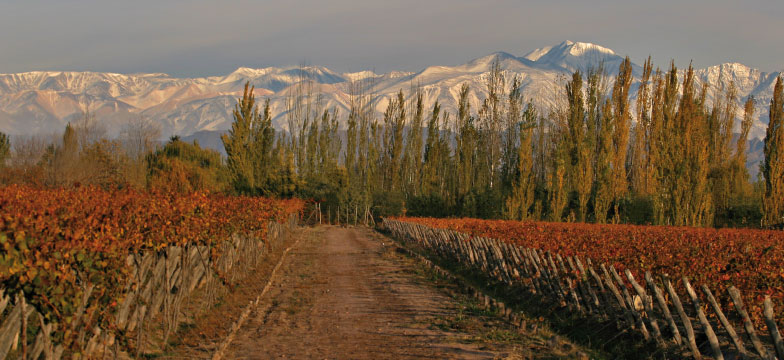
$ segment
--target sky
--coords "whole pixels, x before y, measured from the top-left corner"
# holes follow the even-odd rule
[[[321,65],[340,72],[370,70],[385,72],[393,70],[416,71],[430,65],[456,65],[500,50],[521,56],[537,48],[557,44],[565,40],[589,42],[608,47],[640,64],[649,55],[663,68],[673,58],[680,67],[692,61],[698,68],[728,62],[739,62],[764,71],[784,71],[784,0],[725,1],[721,0],[638,1],[634,0],[573,1],[469,0],[317,0],[258,1],[242,0],[209,1],[200,0],[0,0],[0,74],[41,70],[63,70],[129,73],[144,72],[161,72],[180,77],[194,77],[226,74],[241,66],[254,67],[297,65]]]

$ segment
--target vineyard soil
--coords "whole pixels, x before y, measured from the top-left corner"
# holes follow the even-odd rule
[[[225,359],[265,359],[269,358],[370,359],[446,358],[477,359],[510,358],[514,359],[580,357],[582,349],[562,337],[553,335],[543,325],[536,329],[518,330],[495,315],[479,309],[473,301],[457,293],[453,284],[434,275],[418,262],[400,254],[392,241],[368,229],[329,227],[301,230],[298,243],[293,247],[272,281],[272,286],[228,348]],[[198,349],[183,343],[170,354],[174,357],[187,353],[188,357],[209,358],[209,346]],[[234,305],[226,303],[211,317],[220,318],[222,311],[238,311]],[[196,334],[205,332],[197,323],[188,333]],[[247,301],[236,299],[232,300],[246,305]]]

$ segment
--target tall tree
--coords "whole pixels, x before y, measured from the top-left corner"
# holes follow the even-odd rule
[[[422,158],[422,128],[424,116],[424,101],[421,89],[415,90],[415,100],[412,119],[408,131],[403,159],[403,174],[406,197],[417,196],[420,189]]]
[[[505,123],[503,132],[504,138],[504,142],[502,152],[501,169],[502,191],[508,193],[511,189],[515,180],[516,174],[517,163],[519,156],[517,148],[519,141],[519,126],[521,122],[522,106],[523,106],[519,78],[515,77],[513,80],[512,86],[508,96]]]
[[[675,112],[670,110],[675,108],[678,93],[677,70],[671,61],[671,69],[665,74],[658,68],[655,74],[652,98],[650,140],[646,173],[647,191],[652,194],[655,223],[662,224],[671,223],[673,217],[670,213],[672,194],[665,190],[673,187],[669,182],[672,159],[670,155],[675,153],[671,150],[675,147],[669,138]]]
[[[592,157],[592,150],[590,138],[586,133],[586,123],[585,104],[583,98],[582,74],[578,71],[573,74],[572,80],[566,84],[566,90],[568,105],[566,144],[568,148],[568,185],[577,195],[579,208],[577,213],[579,221],[586,221],[587,207],[592,185],[593,174]]]
[[[5,166],[10,154],[10,142],[9,137],[7,134],[0,132],[0,168],[6,167]]]
[[[52,145],[52,163],[49,184],[56,186],[69,185],[79,180],[79,169],[80,147],[79,135],[75,127],[68,123],[63,133],[62,140],[62,145],[59,147]]]
[[[477,133],[473,118],[470,113],[469,92],[469,85],[463,84],[459,94],[457,124],[456,154],[458,166],[457,171],[457,198],[462,202],[464,197],[473,189],[475,172],[475,156],[477,144]]]
[[[741,130],[736,143],[736,149],[732,159],[731,178],[731,187],[732,195],[736,197],[746,197],[750,195],[751,190],[749,182],[749,174],[746,165],[746,156],[748,136],[754,120],[753,117],[755,110],[755,99],[751,95],[744,104],[744,113],[741,125]]]
[[[404,131],[406,123],[406,106],[404,95],[401,89],[394,99],[390,102],[384,115],[384,148],[387,153],[384,160],[385,180],[385,185],[384,189],[388,191],[397,191],[401,190],[401,163],[404,146]]]
[[[637,110],[637,121],[633,129],[633,138],[630,157],[630,182],[632,192],[636,195],[641,195],[645,196],[650,195],[648,185],[649,182],[647,165],[649,160],[651,125],[651,116],[650,109],[651,105],[650,82],[652,71],[651,57],[649,56],[643,67],[643,71],[637,95],[637,100],[636,104]]]
[[[765,191],[763,200],[764,222],[769,225],[784,223],[784,84],[779,76],[774,86],[773,96],[770,103],[769,114],[769,121],[764,142],[764,150],[765,158],[761,170],[765,183]]]
[[[426,143],[424,151],[424,159],[422,175],[422,186],[421,193],[424,195],[430,195],[441,191],[441,179],[445,176],[439,172],[440,166],[439,162],[444,160],[443,157],[440,139],[441,126],[440,123],[440,114],[441,110],[440,105],[436,99],[427,127],[427,134]]]
[[[549,170],[547,182],[549,210],[549,219],[552,221],[559,221],[563,220],[563,213],[568,204],[568,196],[569,194],[567,173],[570,159],[569,160],[568,126],[567,122],[568,110],[557,108],[550,112],[550,126],[548,131],[550,135],[549,148]]]
[[[482,150],[478,155],[480,170],[477,176],[483,186],[493,190],[498,182],[499,165],[502,155],[502,132],[504,117],[505,78],[500,66],[500,59],[496,57],[486,78],[486,86],[487,96],[484,100],[479,110],[478,124],[479,130],[479,143]]]
[[[346,140],[346,147],[344,159],[344,165],[349,175],[349,186],[353,188],[360,181],[356,175],[357,167],[358,132],[359,120],[358,122],[360,108],[359,110],[357,101],[353,96],[352,98],[347,121]]]
[[[714,206],[717,210],[726,208],[729,204],[731,192],[731,149],[732,131],[737,111],[737,88],[732,80],[726,89],[719,90],[715,96],[715,100],[708,117],[709,154],[708,159],[710,166],[709,180],[712,191],[712,198]]]
[[[278,159],[272,156],[275,139],[275,131],[272,125],[269,99],[266,99],[262,113],[256,117],[251,125],[252,136],[249,148],[253,169],[254,185],[260,193],[267,194],[271,194],[271,187],[272,177],[279,163]]]
[[[628,187],[628,174],[626,168],[626,158],[628,146],[630,123],[630,112],[629,91],[633,78],[631,63],[628,55],[621,64],[613,88],[612,96],[613,112],[613,125],[611,171],[611,191],[613,196],[614,208],[614,219],[617,223],[620,219],[619,204],[621,199],[627,195]]]
[[[601,113],[601,121],[599,127],[597,142],[598,143],[596,155],[596,179],[595,184],[594,215],[597,223],[606,223],[608,212],[612,204],[613,199],[612,184],[612,163],[613,127],[614,119],[612,111],[612,104],[610,99],[606,99],[603,105]]]
[[[668,190],[672,193],[671,212],[674,225],[704,226],[712,223],[713,208],[708,176],[710,165],[708,161],[709,153],[708,124],[705,108],[705,86],[699,95],[696,88],[693,68],[690,66],[686,73],[682,84],[683,92],[671,131],[670,141],[675,145],[674,152],[671,156],[673,166],[671,170],[669,183],[674,186]]]
[[[518,124],[517,134],[519,138],[517,148],[515,176],[512,186],[511,192],[506,200],[505,207],[506,218],[520,220],[525,220],[531,217],[531,207],[534,203],[535,177],[534,171],[532,142],[533,138],[533,130],[536,125],[537,119],[537,114],[535,109],[531,103],[528,103],[522,119]]]
[[[246,82],[243,95],[238,101],[233,112],[234,120],[228,134],[221,135],[222,141],[227,154],[227,165],[231,178],[232,184],[235,190],[241,193],[249,193],[253,191],[254,185],[254,177],[253,173],[254,169],[252,158],[251,148],[253,124],[255,120],[260,117],[258,109],[255,105],[255,98],[253,94],[254,88],[249,86],[249,82]]]

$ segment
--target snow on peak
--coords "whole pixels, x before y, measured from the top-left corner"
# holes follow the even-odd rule
[[[602,54],[611,56],[616,54],[613,50],[596,44],[585,42],[574,42],[570,40],[566,40],[559,44],[554,46],[550,46],[534,50],[523,56],[526,59],[534,61],[557,58],[562,58],[568,56],[580,57],[585,55]]]
[[[553,46],[547,46],[549,47],[539,48],[534,50],[530,52],[522,57],[531,61],[537,61],[543,56],[552,50]]]
[[[360,81],[365,79],[377,77],[378,76],[375,72],[367,70],[363,71],[362,71],[350,73],[344,73],[343,76],[351,81]]]
[[[245,77],[254,78],[265,75],[271,72],[272,68],[261,68],[261,69],[245,67],[240,67],[230,74],[231,75]]]
[[[508,53],[504,52],[497,52],[478,58],[468,62],[468,65],[473,66],[488,66],[492,65],[496,61],[503,62],[510,59],[516,59],[516,57]]]
[[[623,59],[612,50],[596,44],[585,42],[576,42],[568,40],[554,46],[550,46],[534,50],[525,55],[523,59],[529,60],[543,66],[565,69],[570,72],[577,70],[584,70],[591,66],[595,66],[601,62],[614,67],[616,63]]]
[[[595,44],[584,42],[573,42],[568,40],[563,43],[570,48],[569,53],[573,56],[581,56],[589,52],[596,52],[611,55],[615,55],[615,52],[612,50]]]
[[[742,72],[747,73],[753,70],[749,67],[743,64],[735,62],[730,62],[732,63],[725,63],[721,65],[722,68],[726,70],[737,72]]]

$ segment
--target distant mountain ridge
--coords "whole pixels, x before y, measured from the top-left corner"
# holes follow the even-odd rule
[[[231,111],[247,80],[255,86],[257,97],[270,98],[275,127],[286,128],[285,113],[287,96],[303,76],[312,79],[327,108],[337,107],[345,115],[349,105],[352,81],[360,81],[365,87],[362,92],[374,95],[373,103],[378,111],[383,111],[390,99],[401,89],[406,93],[414,85],[421,86],[427,106],[438,100],[445,111],[456,113],[456,100],[460,86],[464,83],[471,85],[473,110],[485,95],[485,79],[497,58],[509,84],[514,75],[521,79],[523,96],[545,110],[552,105],[563,83],[564,77],[576,70],[586,70],[602,63],[610,76],[615,74],[623,57],[610,49],[590,43],[566,41],[559,44],[531,51],[521,57],[500,51],[456,66],[430,66],[418,72],[393,72],[378,74],[371,71],[340,73],[321,66],[251,68],[241,67],[228,75],[197,78],[176,78],[163,74],[124,74],[89,72],[40,71],[14,74],[0,74],[0,131],[13,135],[47,134],[61,131],[67,122],[79,118],[87,108],[102,122],[110,135],[115,135],[130,118],[143,116],[161,124],[163,136],[178,135],[187,136],[202,132],[220,132],[229,129],[232,120]],[[752,94],[757,100],[756,118],[751,134],[754,139],[764,136],[773,84],[780,72],[763,72],[734,62],[696,70],[698,82],[707,82],[712,89],[735,81],[739,91],[739,103]],[[665,68],[669,60],[659,59],[655,65]],[[634,64],[635,76],[640,77],[641,68]],[[636,95],[637,82],[632,87],[632,96]]]

